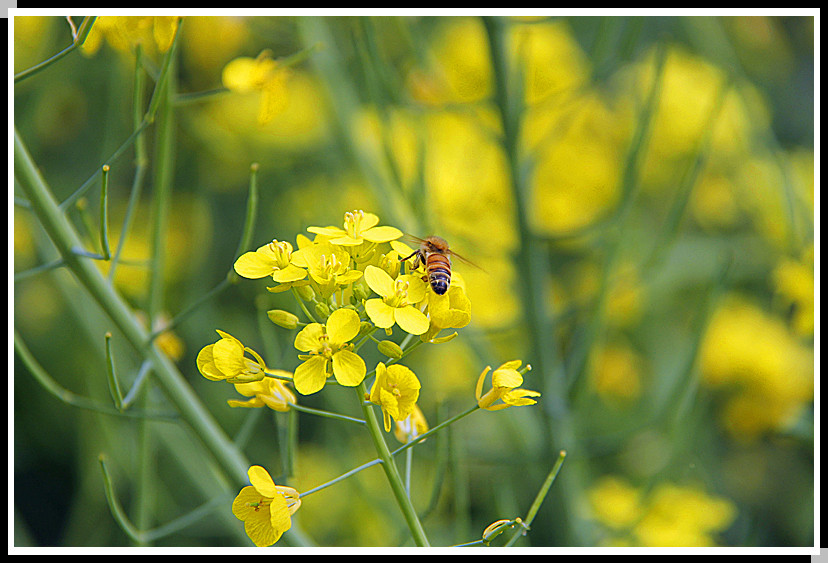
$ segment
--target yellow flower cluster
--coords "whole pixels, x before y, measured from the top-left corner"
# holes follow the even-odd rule
[[[729,500],[708,494],[701,488],[693,485],[683,486],[670,483],[661,483],[647,493],[620,477],[607,476],[598,480],[588,491],[588,499],[594,518],[607,527],[609,536],[606,543],[617,546],[666,547],[707,547],[716,545],[715,534],[725,531],[732,523],[736,515],[735,506]]]
[[[707,332],[700,356],[703,382],[707,385],[720,390],[728,397],[723,406],[723,425],[733,436],[742,440],[752,440],[769,432],[783,430],[794,423],[813,399],[814,391],[814,351],[796,337],[783,321],[742,298],[732,297],[716,313]]]
[[[280,327],[298,330],[293,342],[301,362],[292,372],[270,369],[260,355],[231,335],[218,329],[220,340],[201,349],[196,364],[205,379],[234,383],[236,391],[249,400],[228,400],[230,407],[267,407],[282,412],[298,407],[296,394],[307,395],[319,392],[330,383],[353,388],[362,385],[366,378],[375,375],[367,400],[381,408],[385,430],[404,443],[415,440],[429,428],[417,404],[422,384],[411,369],[399,363],[416,345],[449,342],[471,319],[471,305],[461,276],[454,271],[448,291],[437,295],[427,283],[423,264],[412,270],[414,250],[400,241],[404,233],[392,226],[380,226],[377,215],[359,210],[345,213],[342,226],[308,227],[313,239],[300,234],[295,245],[277,239],[239,257],[233,266],[237,275],[249,279],[271,278],[277,285],[267,288],[271,293],[292,292],[308,322],[301,322],[297,316],[284,310],[268,310],[268,317]],[[233,506],[234,514],[245,522],[246,531],[256,545],[272,545],[290,526],[290,516],[300,504],[294,490],[275,486],[264,468],[256,466],[250,468],[251,487],[244,487]],[[478,406],[486,411],[533,404],[540,393],[520,388],[529,365],[520,370],[520,359],[503,364],[492,372],[492,389],[483,393],[483,384],[491,368],[486,367],[479,379],[475,394]],[[361,347],[375,340],[379,354],[385,358],[369,373]],[[401,344],[392,340],[396,327],[405,335]],[[382,341],[373,335],[381,330]]]

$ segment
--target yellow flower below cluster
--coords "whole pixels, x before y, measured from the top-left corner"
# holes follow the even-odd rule
[[[291,516],[297,511],[301,504],[298,492],[290,487],[275,485],[271,476],[263,467],[257,465],[249,467],[248,474],[251,484],[243,488],[234,500],[232,507],[233,514],[244,523],[246,533],[257,547],[266,547],[274,544],[281,538],[282,534],[291,528]]]
[[[375,381],[370,393],[369,400],[373,403],[381,406],[383,414],[385,431],[391,431],[391,418],[399,422],[407,419],[414,411],[421,386],[415,374],[407,367],[397,364],[386,367],[381,361],[377,366]]]

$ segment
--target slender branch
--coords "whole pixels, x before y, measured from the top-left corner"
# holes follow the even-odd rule
[[[366,386],[362,383],[355,389],[364,414],[367,425],[387,478],[397,502],[402,512],[416,544],[421,547],[428,547],[429,543],[411,500],[407,493],[392,456],[383,436],[381,428],[372,405],[362,400],[366,392]]]
[[[154,374],[168,398],[226,474],[235,483],[246,484],[249,463],[221,429],[173,363],[156,345],[146,346],[148,334],[127,304],[102,275],[94,264],[75,255],[72,249],[81,244],[77,234],[59,207],[51,192],[31,158],[18,132],[14,132],[14,174],[49,237],[75,276],[113,321],[128,341],[152,363]]]

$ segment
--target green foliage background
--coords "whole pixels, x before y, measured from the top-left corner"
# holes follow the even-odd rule
[[[172,331],[182,351],[175,364],[204,406],[249,459],[302,492],[374,458],[368,438],[337,423],[300,414],[297,448],[289,448],[286,414],[226,407],[233,388],[207,381],[196,371],[195,355],[224,329],[262,353],[270,367],[292,370],[297,364],[292,333],[268,323],[266,309],[298,310],[287,294],[267,294],[264,281],[236,280],[220,287],[236,257],[247,211],[251,164],[257,163],[258,206],[249,251],[273,239],[292,241],[309,226],[341,225],[343,212],[361,208],[413,235],[439,234],[486,272],[458,267],[472,302],[472,322],[452,343],[420,348],[409,364],[424,384],[419,404],[432,425],[472,405],[475,380],[483,368],[517,358],[532,365],[524,386],[542,392],[539,405],[471,415],[415,450],[412,492],[433,546],[473,542],[492,521],[524,515],[561,449],[569,455],[522,546],[668,545],[693,541],[728,546],[812,546],[814,522],[814,16],[485,18],[469,17],[184,17],[170,69],[175,98],[143,132],[148,160],[137,205],[127,207],[136,172],[134,48],[103,41],[95,52],[73,53],[14,84],[14,127],[58,201],[72,201],[82,185],[86,212],[71,204],[66,211],[93,253],[101,252],[97,235],[100,165],[109,164],[109,228],[114,249],[128,208],[135,214],[113,285],[134,310],[181,318]],[[184,423],[119,417],[75,407],[47,392],[14,354],[14,544],[18,546],[130,546],[107,506],[98,456],[105,453],[118,499],[139,529],[155,528],[200,508],[194,523],[151,542],[163,546],[250,546],[228,505],[241,483],[221,469]],[[27,275],[58,256],[16,184],[14,192],[14,329],[55,383],[100,405],[110,405],[103,334],[111,331],[117,377],[126,391],[140,373],[142,357],[65,267]],[[291,531],[279,545],[410,545],[407,531],[377,467],[305,499]],[[275,59],[292,61],[281,107],[267,124],[258,123],[260,96],[227,91],[221,70],[236,57],[255,57],[265,50]],[[70,27],[63,17],[14,17],[14,74],[21,73],[71,45]],[[166,54],[144,43],[139,117],[148,105]],[[308,406],[348,412],[352,395],[336,388],[299,400]],[[161,295],[151,295],[153,225],[162,213]],[[688,488],[700,509],[657,504],[664,484]],[[151,383],[140,407],[155,412],[172,411],[162,392]],[[706,501],[726,509],[720,523],[703,522]],[[170,198],[157,206],[166,173]],[[168,144],[161,140],[161,122],[170,125]]]

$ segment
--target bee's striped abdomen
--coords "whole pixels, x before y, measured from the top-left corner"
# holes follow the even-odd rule
[[[439,295],[445,294],[449,287],[451,276],[451,265],[450,260],[447,256],[437,253],[431,253],[427,256],[425,268],[428,276],[429,282],[434,292]]]

